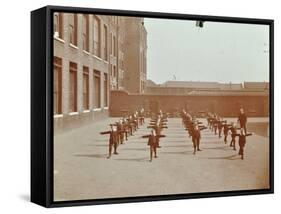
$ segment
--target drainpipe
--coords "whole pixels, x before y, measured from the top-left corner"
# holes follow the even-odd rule
[[[117,77],[117,88],[119,91],[119,18],[117,15],[117,24],[116,39],[116,60],[118,61],[116,61]]]

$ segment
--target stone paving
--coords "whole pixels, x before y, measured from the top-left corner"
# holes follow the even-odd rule
[[[149,163],[149,149],[146,139],[141,138],[142,135],[149,134],[149,129],[146,128],[147,123],[131,136],[127,142],[118,148],[119,155],[112,155],[112,159],[107,159],[108,145],[108,135],[100,135],[99,132],[107,130],[109,122],[116,121],[119,118],[110,118],[55,136],[54,143],[54,201],[92,199],[118,197],[172,194],[221,191],[269,188],[269,139],[263,134],[256,133],[248,139],[245,150],[245,159],[241,160],[235,151],[221,140],[208,129],[202,131],[201,150],[194,155],[191,140],[182,126],[180,118],[169,118],[168,123],[168,129],[164,129],[163,133],[168,137],[160,139],[162,148],[158,149],[158,158]],[[253,123],[261,122],[265,125],[268,119],[252,119]]]

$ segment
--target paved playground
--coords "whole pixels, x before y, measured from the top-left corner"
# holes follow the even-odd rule
[[[140,137],[150,133],[146,127],[149,119],[146,119],[146,124],[142,126],[122,145],[118,147],[119,155],[112,155],[111,159],[107,159],[108,147],[108,135],[100,135],[99,132],[108,130],[110,122],[117,121],[118,118],[110,118],[55,136],[54,143],[54,201],[92,199],[116,197],[140,196],[221,191],[269,188],[269,141],[267,130],[268,119],[260,118],[249,118],[249,129],[254,132],[253,136],[248,137],[245,149],[245,159],[241,160],[236,151],[229,146],[230,136],[226,145],[220,138],[208,129],[202,131],[201,147],[202,151],[193,155],[192,143],[181,123],[181,118],[168,118],[168,128],[162,132],[168,137],[161,139],[160,143],[162,147],[158,149],[158,157],[149,163],[149,148],[146,140]],[[235,119],[227,119],[230,121]]]

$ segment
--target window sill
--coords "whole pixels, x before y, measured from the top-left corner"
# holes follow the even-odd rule
[[[70,112],[69,114],[70,116],[74,115],[78,115],[78,112]]]
[[[66,43],[64,42],[66,41],[58,37],[54,37],[54,39],[62,43]]]
[[[88,55],[90,55],[90,52],[89,52],[85,50],[83,50],[83,54],[84,53]]]
[[[63,114],[56,114],[55,113],[54,118],[62,118],[63,116]]]
[[[109,109],[108,105],[107,107],[102,108],[108,110]]]
[[[92,55],[93,57],[101,61],[103,61],[103,59],[95,55]]]
[[[70,42],[69,46],[77,50],[78,50],[78,47],[71,43]]]
[[[103,109],[99,108],[94,108],[93,111],[101,111]]]
[[[89,110],[84,110],[83,113],[89,113],[91,111]]]

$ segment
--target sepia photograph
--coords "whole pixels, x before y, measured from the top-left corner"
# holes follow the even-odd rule
[[[88,13],[53,12],[52,16],[53,66],[52,92],[53,112],[53,198],[54,202],[172,195],[270,189],[270,52],[270,26],[265,24],[211,21],[199,19],[176,19],[134,16],[123,16]]]

